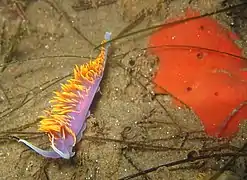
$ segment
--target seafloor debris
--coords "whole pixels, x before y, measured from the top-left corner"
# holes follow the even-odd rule
[[[155,48],[150,48],[150,52],[158,56],[159,60],[159,68],[153,80],[156,85],[155,93],[163,93],[168,92],[191,108],[199,117],[208,135],[218,137],[229,137],[233,135],[238,131],[238,127],[242,120],[247,117],[247,108],[244,103],[247,99],[247,61],[241,58],[242,50],[233,42],[239,38],[234,34],[224,28],[212,18],[208,17],[205,17],[188,21],[183,23],[173,24],[160,29],[151,36],[149,45]],[[201,15],[193,10],[188,10],[186,14],[185,18],[189,18]]]

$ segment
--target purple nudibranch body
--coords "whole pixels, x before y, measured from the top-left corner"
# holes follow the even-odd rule
[[[100,53],[96,59],[89,62],[80,66],[75,65],[74,72],[74,78],[68,80],[66,84],[61,84],[61,92],[55,92],[55,97],[49,102],[52,104],[50,109],[45,111],[46,115],[41,117],[42,119],[39,126],[39,130],[48,134],[51,144],[52,150],[44,150],[37,147],[33,145],[29,142],[23,139],[19,139],[19,142],[21,142],[39,154],[45,157],[50,158],[60,158],[69,159],[75,155],[75,152],[73,152],[73,148],[77,142],[81,140],[83,133],[86,128],[86,122],[87,118],[90,114],[89,109],[96,93],[99,89],[99,86],[103,76],[107,57],[108,49],[111,43],[107,43],[111,38],[111,33],[107,32],[105,34],[105,39],[101,42],[105,44],[102,45]]]

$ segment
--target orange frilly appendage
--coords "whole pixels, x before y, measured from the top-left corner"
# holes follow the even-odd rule
[[[73,117],[69,116],[69,113],[76,112],[77,110],[76,108],[79,102],[84,99],[84,96],[87,96],[90,89],[90,85],[94,83],[95,80],[103,75],[104,67],[105,48],[103,46],[100,53],[96,59],[85,64],[80,66],[75,65],[74,72],[74,78],[67,80],[67,83],[61,85],[61,90],[59,93],[58,91],[54,92],[55,95],[51,101],[50,99],[51,106],[50,110],[45,110],[45,116],[40,116],[41,120],[39,126],[39,131],[47,133],[51,142],[52,137],[57,138],[59,133],[64,139],[67,135],[71,135],[74,139],[74,142],[76,142],[76,137],[75,133],[71,130],[71,121],[73,121]],[[103,40],[102,43],[106,43]]]

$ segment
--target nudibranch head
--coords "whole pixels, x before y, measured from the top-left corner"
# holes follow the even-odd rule
[[[50,110],[45,110],[45,116],[41,116],[42,120],[40,122],[39,127],[39,131],[46,133],[49,137],[53,151],[46,151],[39,148],[24,140],[20,139],[19,142],[22,142],[31,148],[38,153],[46,157],[53,158],[57,158],[61,157],[65,159],[68,159],[74,156],[73,148],[78,141],[82,138],[82,134],[86,127],[86,120],[89,115],[89,109],[95,94],[99,88],[99,84],[102,78],[106,61],[109,44],[105,42],[110,40],[112,34],[107,32],[105,35],[105,40],[101,42],[105,44],[105,45],[101,47],[101,51],[96,59],[86,64],[79,66],[76,65],[74,69],[74,76],[72,79],[68,80],[66,84],[61,84],[61,91],[55,92],[55,95],[51,101],[50,100],[51,106]]]

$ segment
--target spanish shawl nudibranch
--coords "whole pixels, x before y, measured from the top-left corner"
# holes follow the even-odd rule
[[[76,143],[80,141],[82,137],[84,131],[86,127],[86,120],[90,113],[89,109],[92,103],[94,97],[96,93],[99,89],[99,85],[102,79],[106,62],[108,50],[110,43],[105,43],[111,39],[111,33],[107,32],[105,34],[105,39],[101,42],[105,45],[101,47],[101,51],[96,59],[85,64],[80,66],[80,67],[76,65],[74,69],[74,78],[67,81],[67,83],[61,85],[61,92],[55,92],[55,96],[50,102],[52,105],[51,109],[45,111],[46,115],[41,117],[42,119],[39,126],[39,131],[44,132],[48,134],[52,149],[54,149],[49,151],[41,149],[33,145],[27,141],[19,138],[19,142],[23,143],[32,149],[39,154],[45,157],[50,158],[60,158],[69,159],[75,155],[75,152],[72,150]]]

